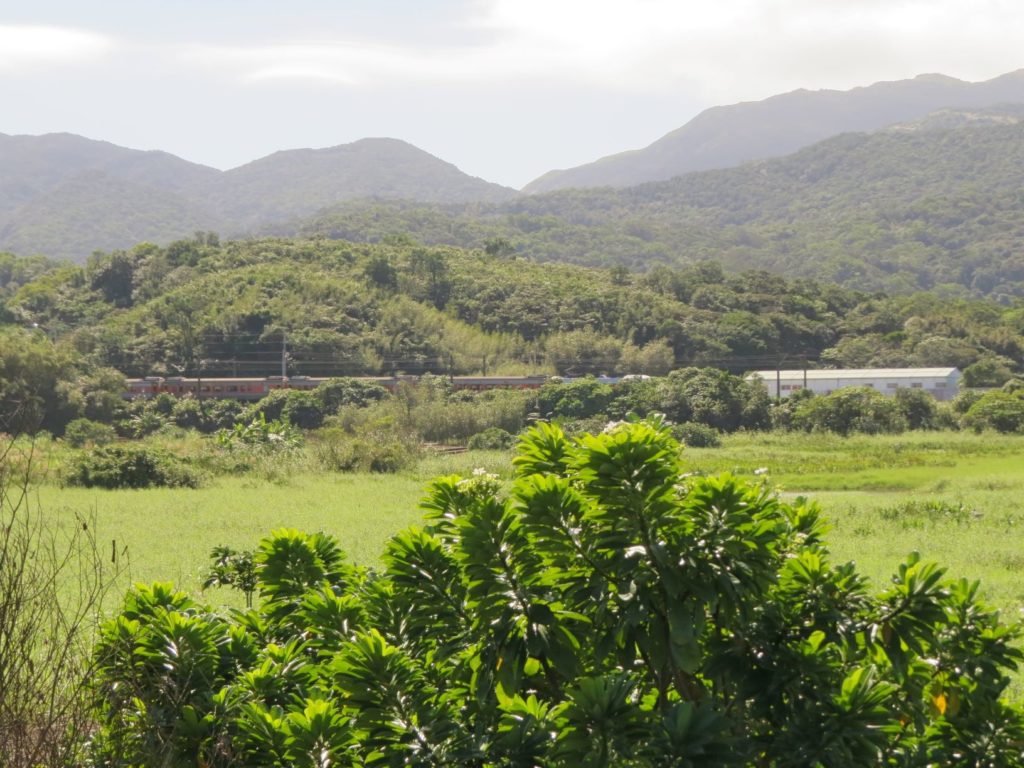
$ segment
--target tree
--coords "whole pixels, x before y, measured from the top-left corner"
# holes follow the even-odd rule
[[[970,406],[963,418],[964,426],[980,431],[984,429],[992,429],[1005,433],[1024,432],[1024,389],[1013,392],[995,391],[986,393]]]
[[[808,398],[795,407],[790,422],[793,428],[808,431],[825,431],[845,435],[856,431],[871,434],[903,431],[908,425],[897,402],[868,387],[848,387],[823,396]]]
[[[97,651],[100,729],[92,743],[95,762],[129,764],[453,766],[468,768],[718,766],[1014,766],[1024,762],[1024,712],[1003,700],[1010,672],[1024,657],[1017,645],[1021,632],[978,601],[976,584],[946,579],[942,569],[910,555],[881,594],[873,596],[852,563],[834,563],[824,543],[820,511],[806,502],[784,503],[770,488],[729,477],[683,477],[678,446],[658,423],[632,423],[574,441],[546,423],[532,429],[519,446],[515,480],[506,494],[494,475],[435,480],[424,503],[428,525],[396,535],[387,546],[379,573],[348,566],[336,540],[282,529],[261,542],[253,557],[260,600],[253,612],[217,615],[167,584],[135,587],[120,615],[105,624]]]
[[[895,397],[896,409],[905,422],[908,428],[914,430],[937,429],[938,412],[938,404],[934,397],[921,389],[908,388],[904,387],[897,390]]]
[[[999,357],[983,358],[963,370],[963,384],[967,387],[998,387],[1002,385],[1013,377],[1012,360]]]

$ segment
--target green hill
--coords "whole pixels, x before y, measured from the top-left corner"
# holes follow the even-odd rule
[[[1024,122],[1019,121],[1019,108],[989,111],[984,121],[947,112],[917,126],[904,124],[880,133],[840,135],[784,158],[753,163],[736,168],[689,174],[667,181],[626,188],[577,189],[522,197],[501,205],[439,206],[383,205],[361,202],[339,207],[279,231],[374,241],[388,234],[404,233],[427,244],[449,243],[470,247],[508,248],[536,260],[648,269],[656,264],[681,265],[714,258],[729,269],[765,269],[785,275],[811,277],[860,289],[899,292],[930,290],[953,296],[989,296],[1005,301],[1024,294],[1024,222],[1018,214],[1024,201]]]
[[[750,271],[730,276],[712,262],[634,276],[623,270],[548,264],[449,247],[425,247],[396,240],[377,245],[342,242],[268,239],[218,244],[209,237],[94,256],[82,267],[0,257],[0,317],[20,329],[36,328],[92,362],[135,375],[183,372],[217,375],[278,373],[285,342],[291,373],[350,375],[386,373],[661,373],[687,365],[714,365],[737,371],[805,362],[849,366],[954,365],[965,368],[980,362],[989,374],[1006,376],[1024,361],[1024,311],[982,302],[948,300],[931,295],[888,297]]]

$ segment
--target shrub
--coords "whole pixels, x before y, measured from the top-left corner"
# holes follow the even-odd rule
[[[250,423],[236,423],[232,428],[219,430],[216,437],[218,443],[229,450],[240,450],[270,452],[292,451],[300,447],[302,443],[301,433],[284,420],[267,421],[263,413],[259,413]]]
[[[114,428],[109,425],[82,418],[71,421],[65,429],[64,438],[69,445],[76,448],[82,448],[89,444],[97,446],[107,445],[115,440],[117,436]]]
[[[296,391],[288,393],[280,418],[298,428],[309,430],[318,428],[322,426],[327,412],[321,400],[317,398],[314,392]]]
[[[685,446],[697,448],[712,448],[721,446],[721,437],[719,432],[713,428],[702,424],[690,422],[674,426],[671,431],[673,437]]]
[[[767,429],[770,425],[770,399],[764,387],[755,382],[748,382],[740,377],[712,368],[686,368],[671,373],[661,385],[661,401],[659,410],[671,420],[680,423],[692,422],[701,423],[724,432],[732,432],[742,428],[754,430]]]
[[[191,468],[179,459],[168,454],[135,446],[107,446],[83,453],[71,462],[64,480],[70,485],[90,488],[94,487],[108,489],[162,487],[199,487],[199,477]]]
[[[209,421],[205,410],[210,406],[209,401],[201,401],[193,397],[183,397],[176,401],[171,414],[171,419],[175,425],[184,429],[193,429],[199,431],[207,431]]]
[[[896,410],[906,423],[907,427],[912,430],[930,430],[938,428],[939,420],[939,414],[938,403],[934,397],[921,389],[902,388],[896,391],[895,399]]]
[[[511,448],[515,441],[515,436],[508,432],[498,427],[491,427],[470,437],[467,445],[469,449],[476,450],[499,450]]]
[[[127,437],[138,439],[154,433],[162,429],[171,423],[168,418],[155,409],[141,407],[133,410],[129,416],[115,425],[118,434]]]
[[[350,378],[334,378],[323,383],[314,390],[313,394],[321,405],[324,413],[329,414],[335,414],[343,406],[365,407],[373,403],[386,399],[391,396],[387,389],[378,384]]]
[[[855,432],[871,434],[904,431],[907,424],[896,401],[870,388],[851,387],[841,389],[830,394],[805,400],[796,407],[791,420],[793,428],[808,431],[825,431],[845,435]]]
[[[990,357],[978,361],[966,367],[963,372],[963,386],[968,387],[1000,387],[1013,376],[1013,361],[1003,357]]]
[[[394,473],[410,465],[416,456],[416,450],[413,444],[404,440],[396,433],[386,430],[369,431],[360,435],[353,435],[340,428],[325,428],[318,433],[313,444],[317,459],[321,466],[331,471],[354,472]]]
[[[579,419],[590,418],[607,414],[608,408],[615,394],[615,390],[607,384],[600,383],[594,378],[585,378],[568,382],[550,382],[543,385],[538,394],[538,405],[540,413],[544,418],[559,419]]]
[[[979,431],[990,429],[1005,433],[1013,433],[1024,432],[1024,390],[1016,392],[994,391],[986,393],[969,408],[963,418],[964,426]]]
[[[897,569],[884,592],[874,596],[852,563],[834,563],[823,541],[824,526],[815,505],[783,502],[772,489],[730,477],[683,477],[677,443],[657,424],[624,424],[574,442],[546,423],[527,433],[515,462],[517,476],[509,490],[487,473],[435,480],[423,505],[428,523],[392,537],[377,573],[348,566],[335,539],[280,529],[261,542],[254,555],[260,601],[252,612],[218,615],[167,584],[136,587],[127,597],[121,614],[104,624],[97,652],[98,727],[91,756],[94,764],[161,765],[173,754],[177,764],[236,765],[527,766],[609,768],[784,766],[1014,766],[1024,761],[1024,712],[1004,700],[1010,673],[1024,657],[1018,646],[1022,631],[979,602],[976,584],[946,579],[943,570],[911,554]]]
[[[983,396],[982,392],[975,390],[964,390],[957,394],[950,402],[950,406],[955,414],[962,416]]]
[[[207,422],[207,428],[214,431],[222,429],[231,429],[237,423],[245,409],[245,404],[237,400],[224,398],[209,401],[205,403]]]

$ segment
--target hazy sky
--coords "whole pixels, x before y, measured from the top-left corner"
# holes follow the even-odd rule
[[[983,80],[1024,66],[1024,2],[1017,0],[335,0],[38,0],[0,5],[0,133],[68,131],[141,149],[161,148],[197,162],[225,169],[284,148],[330,146],[373,135],[402,138],[483,178],[518,187],[551,168],[573,166],[616,151],[644,146],[709,106],[764,97],[795,88],[846,88],[937,71],[967,80]]]

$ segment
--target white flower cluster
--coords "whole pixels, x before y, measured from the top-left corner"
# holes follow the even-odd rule
[[[480,494],[482,496],[495,494],[501,487],[499,475],[489,472],[481,466],[473,469],[471,477],[460,480],[456,485],[461,489],[467,492]]]

